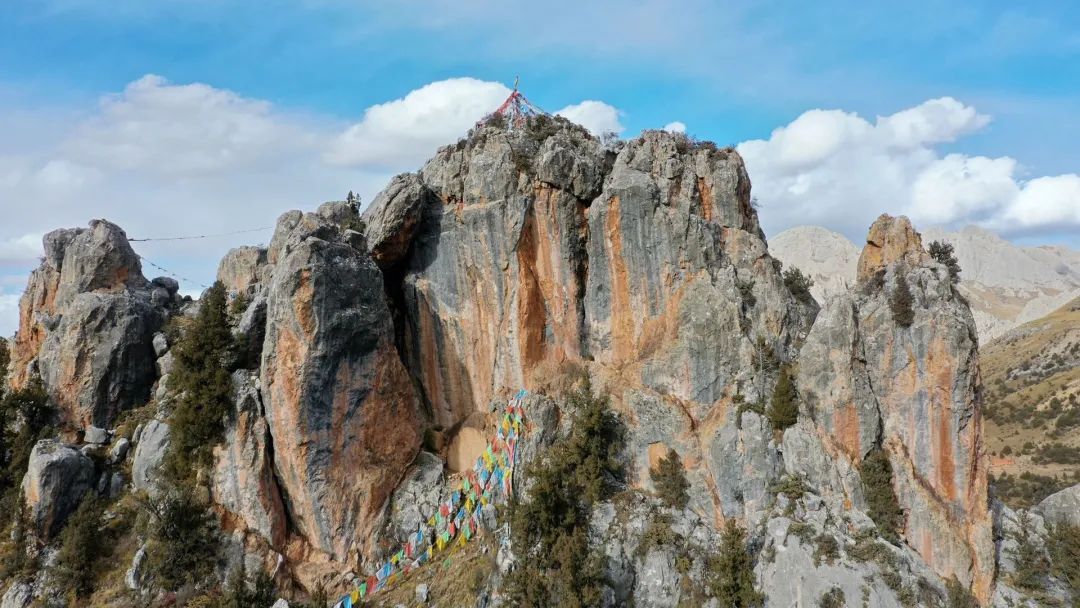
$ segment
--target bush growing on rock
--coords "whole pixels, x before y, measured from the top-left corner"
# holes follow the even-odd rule
[[[274,583],[272,578],[264,572],[260,571],[249,586],[245,569],[242,565],[232,571],[224,593],[220,600],[214,604],[215,608],[242,608],[271,606],[276,598]],[[326,606],[326,600],[322,605]]]
[[[10,361],[10,350],[8,341],[4,338],[0,336],[0,398],[2,398],[4,394],[6,386],[6,379],[8,368]]]
[[[910,288],[905,276],[902,272],[897,272],[896,287],[890,298],[890,307],[894,322],[903,327],[908,327],[914,322],[913,297]]]
[[[847,605],[845,595],[843,591],[840,587],[832,587],[822,595],[818,602],[819,608],[843,608]]]
[[[145,525],[148,538],[147,549],[147,570],[164,589],[174,590],[184,585],[197,583],[213,575],[220,542],[215,518],[204,503],[197,498],[195,490],[188,486],[177,484],[165,488],[155,496],[144,499],[143,509],[148,517]]]
[[[234,341],[229,322],[224,285],[218,280],[204,295],[196,318],[178,340],[173,352],[174,369],[170,376],[170,389],[179,396],[170,421],[172,433],[167,469],[171,475],[185,476],[210,463],[212,448],[221,441],[227,418],[232,409],[232,395],[231,372],[235,365]]]
[[[864,494],[868,507],[868,514],[876,524],[883,537],[896,544],[903,522],[903,513],[892,484],[892,467],[885,450],[877,449],[868,454],[860,466],[860,473]]]
[[[1012,582],[1018,588],[1028,590],[1037,590],[1043,588],[1043,580],[1046,573],[1048,564],[1043,550],[1035,544],[1031,534],[1031,522],[1030,517],[1026,511],[1019,511],[1017,526],[1019,532],[1014,539],[1017,543],[1016,548],[1012,550],[1012,557],[1016,565]]]
[[[533,485],[526,499],[514,505],[511,515],[511,534],[519,559],[518,566],[507,578],[507,592],[512,604],[526,607],[557,606],[596,606],[600,604],[603,576],[603,569],[599,554],[589,546],[589,519],[593,504],[611,496],[624,475],[620,459],[624,438],[623,424],[609,408],[607,399],[592,394],[591,389],[587,388],[571,395],[568,406],[573,413],[570,436],[550,448],[547,454],[530,468],[529,478]]]
[[[105,537],[101,529],[103,506],[101,500],[91,494],[86,496],[69,519],[60,536],[60,548],[54,570],[54,575],[61,589],[75,598],[84,597],[93,589],[101,564],[101,558],[107,553]]]
[[[1050,558],[1050,573],[1067,586],[1074,600],[1074,605],[1080,602],[1080,526],[1065,524],[1058,524],[1052,526],[1047,535],[1047,546]]]
[[[686,478],[681,460],[677,452],[671,448],[665,457],[660,460],[656,468],[650,470],[650,476],[659,495],[669,506],[681,509],[685,507],[689,500],[689,483]]]
[[[947,605],[948,608],[978,608],[979,604],[967,588],[965,588],[954,576],[946,581]]]
[[[783,272],[783,280],[785,285],[795,298],[801,302],[808,304],[813,302],[814,300],[810,290],[814,283],[812,279],[801,272],[801,270],[795,267],[791,267]]]
[[[798,399],[791,366],[786,364],[781,367],[779,377],[772,396],[768,417],[774,430],[783,430],[795,424],[798,419]]]
[[[19,501],[19,488],[27,469],[31,452],[37,441],[53,434],[52,424],[55,417],[55,410],[50,406],[47,394],[40,379],[34,378],[21,390],[7,392],[0,401],[0,528],[11,522],[11,516],[17,512]]]

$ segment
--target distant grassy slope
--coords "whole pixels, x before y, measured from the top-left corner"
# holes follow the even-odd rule
[[[992,460],[991,472],[994,477],[997,495],[1012,506],[1026,506],[1037,502],[1057,489],[1080,482],[1080,297],[1049,315],[1018,327],[981,348],[982,373],[986,390],[985,409],[987,446]]]

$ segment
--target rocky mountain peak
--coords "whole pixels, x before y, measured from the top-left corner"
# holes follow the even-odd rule
[[[361,217],[349,202],[282,214],[268,248],[235,249],[220,263],[219,276],[239,308],[229,318],[247,353],[247,368],[229,371],[235,409],[205,480],[214,511],[230,534],[231,551],[251,564],[273,564],[278,578],[307,590],[324,583],[341,592],[389,558],[388,548],[412,536],[449,487],[447,480],[481,458],[494,404],[525,389],[528,438],[522,439],[523,468],[564,432],[566,388],[585,380],[609,402],[627,432],[619,454],[626,500],[598,503],[590,542],[602,542],[606,605],[671,606],[683,592],[673,547],[645,547],[646,521],[659,512],[651,468],[674,450],[685,479],[685,508],[664,510],[673,530],[703,546],[715,545],[722,524],[736,521],[753,535],[760,563],[756,573],[771,604],[806,602],[790,581],[810,579],[814,598],[832,587],[891,606],[903,586],[940,588],[953,576],[983,600],[992,592],[994,560],[981,429],[978,359],[972,315],[944,275],[938,276],[908,219],[883,216],[872,226],[858,265],[859,278],[881,278],[818,304],[771,255],[750,200],[750,182],[739,153],[672,133],[652,130],[625,142],[605,142],[563,119],[540,116],[509,129],[494,118],[454,145],[444,147],[417,172],[396,176]],[[121,233],[97,224],[88,231],[54,233],[49,258],[32,276],[23,314],[34,320],[20,337],[23,363],[34,361],[51,393],[73,415],[107,425],[129,401],[145,402],[154,381],[159,405],[172,397],[152,362],[168,373],[169,343],[156,344],[152,333],[175,308],[154,306],[156,285],[140,279]],[[878,525],[869,518],[874,491],[894,498],[888,564],[860,565],[838,553]],[[168,408],[159,408],[135,450],[140,480],[150,479],[154,455],[169,444]],[[889,305],[901,273],[911,285],[911,319],[899,324]],[[859,471],[871,457],[892,471],[874,490],[867,489]],[[809,538],[829,538],[836,554],[820,565]],[[71,262],[66,254],[82,238],[98,260]],[[96,306],[112,307],[104,331],[94,324]],[[60,306],[70,263],[75,294]],[[702,587],[704,565],[694,565],[686,581]],[[781,418],[774,406],[786,397],[793,413]],[[92,363],[68,374],[68,359]],[[516,492],[528,492],[529,482],[515,476]]]
[[[32,273],[20,303],[20,323],[12,354],[11,384],[18,389],[38,375],[59,405],[66,424],[78,430],[87,425],[103,426],[111,423],[117,412],[145,401],[154,380],[153,351],[149,341],[168,313],[179,301],[177,281],[164,276],[152,282],[143,277],[140,260],[121,227],[104,220],[93,220],[87,228],[53,230],[43,238],[45,255],[39,268]]]
[[[863,281],[880,271],[898,262],[902,262],[913,267],[929,262],[929,256],[923,248],[921,236],[914,229],[909,219],[904,216],[894,217],[887,214],[881,214],[869,229],[865,245],[860,256],[857,269],[857,280]]]

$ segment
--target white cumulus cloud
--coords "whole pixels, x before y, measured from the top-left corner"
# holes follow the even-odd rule
[[[122,92],[102,99],[98,113],[79,127],[63,145],[64,152],[72,161],[106,170],[129,170],[171,175],[192,175],[230,172],[275,161],[319,144],[319,136],[290,118],[276,114],[270,103],[243,97],[230,91],[215,88],[205,84],[172,84],[158,75],[146,75],[126,86]]]
[[[624,128],[620,122],[620,111],[616,108],[603,102],[594,100],[587,100],[580,103],[568,106],[556,112],[556,114],[583,126],[595,135],[611,132],[621,134]]]
[[[412,91],[402,98],[372,106],[365,111],[362,119],[349,127],[335,139],[325,156],[329,162],[342,165],[393,167],[414,167],[429,157],[441,146],[452,142],[463,135],[481,118],[495,109],[512,91],[498,82],[488,82],[470,78],[455,78],[431,83]]]
[[[0,337],[10,338],[16,331],[18,324],[18,304],[21,296],[17,294],[6,294],[0,293]]]
[[[311,209],[323,201],[343,198],[350,189],[368,202],[394,173],[416,169],[442,145],[452,143],[511,94],[503,84],[460,77],[427,84],[396,100],[370,106],[354,121],[293,112],[265,101],[202,83],[175,83],[149,73],[88,108],[38,109],[0,107],[0,205],[4,211],[0,232],[0,277],[23,276],[18,287],[6,281],[0,287],[0,333],[14,328],[19,290],[41,250],[40,235],[55,228],[84,226],[92,218],[105,218],[120,224],[131,237],[162,237],[220,233],[272,226],[280,213],[294,208]],[[218,260],[230,246],[268,241],[271,231],[200,240],[135,243],[136,252],[181,277],[184,293],[196,293],[213,280]],[[588,101],[564,109],[569,117],[596,131],[621,130],[616,109],[602,102]],[[145,273],[159,273],[147,263]]]
[[[42,254],[42,234],[25,234],[20,236],[0,240],[0,264],[25,264],[33,261]]]
[[[738,149],[746,161],[756,196],[763,207],[761,218],[770,234],[795,225],[812,223],[831,227],[859,240],[875,217],[882,212],[908,215],[918,224],[957,227],[973,223],[1009,234],[1068,231],[1080,228],[1080,176],[1073,174],[1025,179],[1016,160],[1009,157],[974,156],[958,153],[942,154],[935,146],[956,141],[987,126],[992,118],[951,97],[930,100],[872,122],[852,112],[816,109],[805,112],[789,124],[774,130],[768,140],[752,140],[739,144]]]
[[[683,122],[679,121],[672,121],[664,126],[662,130],[674,133],[685,133],[687,128]]]

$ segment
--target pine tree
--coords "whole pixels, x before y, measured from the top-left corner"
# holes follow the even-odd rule
[[[203,502],[198,499],[193,488],[189,485],[178,484],[161,488],[157,494],[144,499],[143,509],[149,516],[148,528],[147,559],[148,569],[167,590],[174,590],[186,584],[193,584],[213,575],[220,550],[220,540],[216,518]]]
[[[868,515],[876,524],[883,537],[894,543],[899,539],[899,532],[903,523],[903,513],[893,487],[893,474],[891,464],[885,451],[881,449],[875,449],[869,453],[860,466],[860,475],[865,499],[868,505]]]
[[[914,322],[913,296],[905,276],[903,272],[898,269],[896,280],[896,287],[890,300],[890,307],[894,321],[901,327],[908,327]]]
[[[713,596],[717,598],[720,606],[735,608],[749,608],[763,606],[764,596],[755,587],[755,579],[753,569],[753,559],[747,549],[745,531],[729,518],[722,534],[720,553],[709,560],[710,586]]]
[[[1019,532],[1015,536],[1017,547],[1011,551],[1016,568],[1013,577],[1013,582],[1015,586],[1023,589],[1034,590],[1043,588],[1043,579],[1049,565],[1041,548],[1037,547],[1031,537],[1031,524],[1030,517],[1026,511],[1019,511],[1018,528]]]
[[[0,399],[2,399],[4,395],[6,384],[6,380],[8,368],[10,361],[10,351],[8,341],[4,338],[0,336]]]
[[[940,241],[932,241],[929,246],[929,255],[938,262],[946,266],[952,283],[956,283],[959,281],[961,270],[958,260],[954,254],[954,248],[952,244]]]
[[[657,467],[650,470],[650,476],[659,495],[668,505],[680,509],[685,508],[689,500],[689,483],[686,478],[681,460],[677,452],[671,448],[666,456],[659,461]]]
[[[106,553],[105,538],[100,528],[103,509],[101,502],[95,496],[87,495],[67,522],[60,536],[60,548],[53,572],[56,579],[62,588],[76,597],[85,597],[93,588],[101,557]]]
[[[174,371],[170,375],[170,388],[179,395],[171,420],[171,434],[169,458],[166,468],[169,474],[182,477],[193,473],[195,469],[210,462],[212,448],[221,440],[227,418],[232,410],[232,394],[231,371],[236,364],[235,346],[228,315],[225,288],[219,280],[203,296],[197,316],[174,348]]]
[[[779,377],[772,396],[768,417],[774,429],[783,430],[795,424],[798,418],[798,401],[796,389],[790,365],[786,364],[781,367]]]

